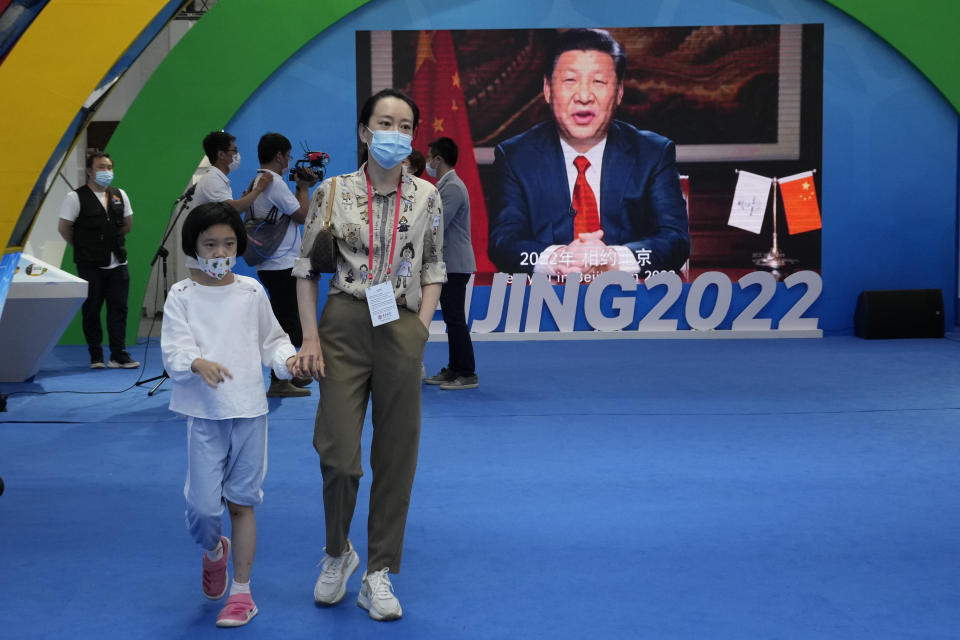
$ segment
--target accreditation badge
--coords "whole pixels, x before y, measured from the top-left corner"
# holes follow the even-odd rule
[[[388,281],[366,289],[366,299],[372,322],[374,327],[399,319],[399,313],[396,301],[392,282]]]

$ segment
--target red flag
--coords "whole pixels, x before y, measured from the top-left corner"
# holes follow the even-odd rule
[[[779,179],[780,188],[782,196],[784,210],[790,235],[822,228],[821,219],[812,171],[809,171]]]
[[[427,155],[429,142],[440,137],[449,137],[457,143],[459,153],[455,171],[467,188],[470,199],[471,219],[471,238],[477,264],[477,283],[490,283],[490,274],[497,271],[487,256],[488,224],[487,212],[475,156],[472,136],[452,39],[451,31],[420,31],[411,96],[420,109],[420,124],[412,146]]]

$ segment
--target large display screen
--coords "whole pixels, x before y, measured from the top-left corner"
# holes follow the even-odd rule
[[[732,327],[734,309],[713,313],[724,297],[724,278],[744,291],[761,281],[779,283],[770,299],[798,280],[819,293],[821,215],[820,211],[823,25],[736,25],[652,28],[463,30],[459,31],[374,31],[357,33],[358,101],[385,86],[408,91],[421,108],[421,122],[413,147],[425,153],[431,139],[451,137],[461,149],[456,171],[470,192],[472,241],[477,264],[475,284],[516,286],[520,277],[529,285],[540,279],[557,291],[557,299],[578,295],[582,329],[608,327],[609,313],[590,321],[586,289],[600,282],[627,295],[659,287],[665,293],[648,301],[654,307],[671,297],[669,283],[679,282],[684,296],[701,291],[715,308],[686,315],[679,309],[680,328],[698,328],[703,318],[719,316],[717,327]],[[615,328],[643,328],[647,309],[638,293],[633,317],[617,320]],[[474,309],[473,316],[481,326],[491,310]],[[770,286],[761,286],[753,302],[763,299]],[[505,311],[498,328],[510,331]],[[532,314],[527,290],[525,316]],[[576,156],[589,158],[581,170]]]

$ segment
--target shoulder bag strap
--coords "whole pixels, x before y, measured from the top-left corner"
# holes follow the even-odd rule
[[[254,210],[253,202],[246,211],[246,215],[244,216],[244,220],[255,220],[256,218]],[[256,174],[248,186],[248,188],[243,192],[243,196],[251,192],[258,176]]]
[[[336,178],[335,176],[331,178],[331,185],[328,199],[325,219],[322,228],[324,229],[328,229],[330,225],[332,210],[336,188]]]

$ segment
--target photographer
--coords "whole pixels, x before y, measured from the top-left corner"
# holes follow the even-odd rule
[[[261,255],[262,261],[256,264],[258,277],[268,293],[273,310],[281,326],[295,347],[299,349],[302,342],[302,332],[297,305],[296,282],[291,273],[295,260],[299,257],[301,241],[298,226],[304,223],[309,206],[309,188],[318,181],[318,176],[311,170],[299,166],[294,173],[296,188],[295,195],[287,188],[283,177],[291,162],[291,143],[286,137],[278,133],[265,133],[258,142],[258,155],[260,167],[252,192],[266,174],[272,179],[255,200],[251,209],[246,215],[252,214],[258,220],[266,219],[271,212],[290,217],[284,236],[275,250],[268,256]],[[312,378],[295,378],[291,381],[279,380],[271,370],[271,383],[267,393],[267,397],[293,397],[310,395],[309,389],[303,388],[310,384]]]

